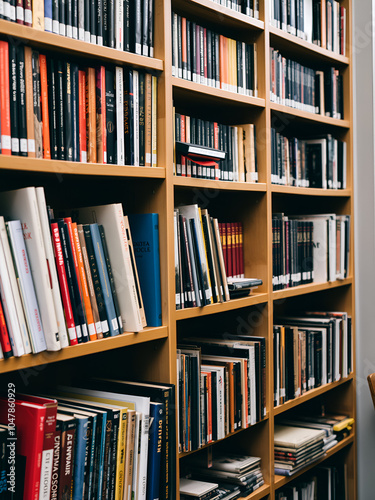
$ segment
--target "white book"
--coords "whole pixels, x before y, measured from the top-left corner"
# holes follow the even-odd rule
[[[123,67],[116,67],[116,71],[115,75],[116,81],[115,80],[116,88],[116,120],[117,142],[117,165],[125,165],[125,149],[124,126],[124,99],[123,76]]]
[[[31,344],[23,307],[21,299],[20,292],[15,271],[5,223],[4,218],[0,215],[0,236],[1,244],[4,252],[5,264],[6,262],[14,302],[16,310],[16,322],[12,321],[13,325],[19,324],[20,331],[23,343],[24,353],[28,354],[32,352]],[[13,328],[17,328],[15,325]]]
[[[46,256],[51,279],[52,291],[56,317],[58,326],[58,333],[61,347],[63,348],[69,346],[69,341],[66,326],[60,291],[53,248],[52,244],[50,228],[47,211],[44,189],[43,187],[36,187],[36,194],[42,231]]]
[[[216,391],[217,405],[216,409],[217,425],[217,438],[221,439],[225,437],[225,405],[224,382],[224,367],[221,366],[201,365],[202,371],[210,372],[214,372],[217,374],[216,379]]]
[[[139,167],[139,73],[137,70],[133,70],[133,98],[134,102],[133,125],[133,130],[134,152],[134,165]]]
[[[124,221],[123,209],[121,204],[105,205],[81,208],[76,210],[80,222],[84,224],[97,223],[103,225],[108,245],[108,251],[112,269],[123,325],[124,331],[133,332],[137,332],[143,330],[141,315],[141,308],[138,298],[134,275],[132,267],[130,252]]]
[[[115,0],[115,48],[119,50],[124,50],[124,2],[121,0]]]
[[[299,448],[313,443],[325,437],[325,431],[323,430],[312,429],[303,427],[299,427],[280,425],[275,425],[274,430],[274,445],[279,447],[290,448]]]
[[[216,483],[205,482],[201,481],[183,478],[180,478],[180,493],[189,496],[196,497],[200,497],[219,487],[220,486]]]
[[[34,353],[38,353],[47,349],[47,346],[43,330],[41,314],[40,314],[29,262],[26,246],[25,245],[23,233],[20,220],[10,221],[7,224],[9,237],[13,253],[14,260],[17,271],[26,318],[28,324],[33,351]]]
[[[58,337],[58,326],[55,311],[54,302],[44,243],[42,228],[40,219],[35,187],[26,188],[2,193],[0,199],[0,212],[4,215],[5,219],[17,219],[21,221],[25,243],[31,268],[31,273],[39,306],[44,334],[48,351],[56,351],[62,349]]]
[[[84,1],[85,0],[78,0],[78,39],[82,41],[85,41],[84,16],[85,18]]]

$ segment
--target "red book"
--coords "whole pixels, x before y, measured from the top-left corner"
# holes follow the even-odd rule
[[[24,0],[24,25],[31,27],[32,25],[32,1],[30,0]]]
[[[10,113],[10,91],[9,87],[10,83],[9,76],[9,47],[8,42],[0,41],[0,114],[1,148],[1,153],[7,155],[11,155],[11,136]]]
[[[236,223],[231,223],[232,233],[232,273],[233,277],[237,277],[237,265],[238,261],[237,256],[237,227]]]
[[[243,226],[241,222],[237,224],[239,224],[239,252],[240,272],[240,277],[244,278],[245,277],[244,270],[244,253],[243,242],[244,238],[243,231]]]
[[[46,414],[46,408],[40,405],[15,399],[14,406],[9,404],[7,399],[0,397],[0,422],[7,424],[14,424],[16,427],[17,439],[13,442],[11,438],[14,431],[10,430],[10,438],[8,441],[8,446],[11,453],[14,447],[17,458],[16,478],[20,478],[16,480],[16,497],[25,500],[39,500],[40,479]],[[10,408],[15,408],[15,413],[9,412]],[[11,420],[14,415],[14,421]]]
[[[44,499],[49,498],[51,486],[52,470],[53,459],[54,441],[56,429],[57,403],[56,399],[46,398],[23,394],[17,394],[16,397],[23,401],[29,402],[42,407],[46,409],[44,428],[44,433],[40,483],[40,498]]]
[[[13,356],[12,348],[10,343],[8,331],[1,301],[0,299],[0,342],[3,353],[5,359],[10,357]]]
[[[57,269],[60,288],[68,331],[70,341],[70,345],[74,345],[78,344],[72,308],[70,298],[68,285],[61,242],[57,223],[52,223],[51,225],[52,237]]]
[[[214,122],[214,147],[215,149],[219,149],[219,127],[217,122]],[[220,167],[218,163],[217,163],[215,167],[215,180],[219,180],[220,178]]]
[[[24,23],[24,4],[23,0],[17,0],[16,5],[16,22],[23,25]]]
[[[181,114],[181,142],[185,142],[186,140],[186,116]],[[186,176],[186,158],[185,156],[181,156],[181,176]]]
[[[233,277],[233,259],[232,255],[233,251],[232,234],[232,228],[230,223],[226,223],[226,229],[227,249],[227,277]]]
[[[74,442],[76,427],[76,419],[72,416],[59,413],[57,415],[57,421],[61,426],[61,443],[59,479],[58,494],[56,499],[71,499],[74,455]]]
[[[39,55],[40,73],[41,95],[42,119],[43,147],[43,159],[51,159],[50,138],[49,120],[48,103],[48,94],[47,73],[47,69],[46,56],[41,54]]]
[[[107,155],[106,132],[106,107],[105,84],[105,66],[101,66],[96,69],[96,130],[97,158],[97,162],[105,164],[107,163]]]
[[[86,72],[82,70],[79,70],[79,136],[80,158],[80,162],[87,163],[87,141],[86,108],[85,110],[86,102]]]

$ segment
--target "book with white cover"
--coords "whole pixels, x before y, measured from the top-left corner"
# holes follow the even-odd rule
[[[56,265],[52,243],[51,234],[47,211],[45,195],[43,187],[37,187],[36,192],[37,200],[42,231],[46,256],[51,279],[52,291],[56,317],[57,321],[60,344],[62,348],[67,347],[69,343],[63,309],[57,274]]]
[[[14,260],[19,281],[24,307],[26,319],[29,329],[31,343],[34,353],[38,353],[47,349],[47,347],[36,295],[29,261],[24,239],[23,233],[20,220],[6,222]]]
[[[121,0],[115,0],[115,48],[119,50],[124,50],[124,2]]]
[[[117,165],[125,165],[125,149],[124,126],[124,91],[123,68],[121,67],[116,67],[115,77],[116,99],[116,122],[117,144]]]
[[[129,247],[124,220],[122,204],[114,204],[80,208],[73,211],[77,215],[80,223],[86,224],[97,223],[103,225],[108,245],[108,251],[120,309],[123,325],[123,331],[136,332],[143,330],[141,314],[132,266]]]
[[[1,193],[0,200],[0,211],[6,220],[16,219],[21,221],[25,243],[29,259],[32,278],[33,280],[41,317],[46,344],[49,351],[56,351],[61,349],[58,333],[58,326],[57,322],[50,278],[47,262],[37,200],[35,187],[25,188]]]
[[[289,448],[300,448],[308,445],[325,437],[325,430],[320,430],[302,427],[297,427],[281,425],[275,425],[274,432],[274,445],[278,447]]]
[[[31,344],[23,307],[21,299],[20,292],[15,271],[5,223],[4,218],[0,215],[0,240],[4,254],[4,259],[8,273],[15,309],[13,312],[12,303],[8,304],[12,309],[9,313],[13,319],[10,320],[11,328],[17,330],[13,335],[17,335],[18,327],[22,338],[23,348],[23,353],[28,354],[32,352]]]
[[[218,484],[216,483],[205,482],[201,481],[183,478],[180,478],[180,494],[195,497],[200,497],[208,493],[217,488],[218,488]]]

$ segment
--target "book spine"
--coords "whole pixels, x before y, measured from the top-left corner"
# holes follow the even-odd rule
[[[116,121],[117,143],[117,165],[124,165],[126,160],[125,152],[127,149],[125,144],[125,140],[126,116],[126,99],[124,103],[124,90],[123,67],[116,67],[115,89],[116,93]]]
[[[12,155],[19,155],[19,137],[18,114],[19,103],[18,102],[19,98],[18,89],[17,66],[16,49],[15,43],[9,42],[9,66],[10,88],[10,114],[11,136],[11,145]]]
[[[151,153],[152,143],[151,145],[152,137],[152,77],[150,73],[146,73],[145,76],[145,167],[151,167]]]
[[[44,0],[33,0],[32,3],[32,27],[36,29],[44,31]]]
[[[86,76],[86,115],[87,137],[87,159],[88,163],[97,163],[97,155],[96,132],[96,93],[95,70],[94,68],[88,68]]]
[[[30,47],[24,46],[25,68],[25,74],[26,96],[26,111],[27,133],[27,147],[28,157],[36,157],[35,150],[35,138],[34,123],[33,100],[33,88],[32,65],[32,50]],[[0,58],[1,56],[1,48],[0,50]],[[1,67],[5,67],[2,64]],[[1,80],[1,73],[0,78]],[[0,44],[1,47],[1,41]]]
[[[56,416],[57,402],[53,404],[43,405],[46,409],[46,413],[44,427],[44,437],[42,457],[41,468],[40,483],[39,500],[50,500],[50,496],[52,475],[52,471],[54,451],[54,441],[56,430]]]
[[[103,0],[96,0],[96,10],[97,8],[96,17],[96,40],[97,45],[102,46],[103,46]]]
[[[115,0],[115,48],[119,50],[128,50],[124,44],[124,11],[125,3],[121,0]],[[125,30],[126,33],[126,27]]]
[[[79,154],[80,162],[87,163],[87,134],[86,111],[86,72],[82,70],[79,70]]]
[[[75,446],[76,422],[69,424],[63,427],[61,437],[61,452],[59,476],[58,499],[63,498],[67,491],[68,493],[68,498],[72,498],[72,491],[73,469]]]
[[[139,166],[145,166],[145,73],[141,71],[139,74]]]
[[[106,111],[105,82],[105,70],[104,65],[96,69],[96,127],[97,157],[97,161],[106,165],[107,161],[106,128]]]
[[[73,161],[78,162],[80,161],[80,134],[79,111],[79,74],[78,65],[72,62],[71,67],[71,99],[72,109],[71,113],[72,117],[72,139]]]
[[[44,30],[48,32],[52,32],[52,0],[44,0]]]
[[[157,77],[152,75],[152,167],[157,167]]]
[[[60,160],[66,160],[65,141],[64,118],[64,96],[63,73],[63,65],[62,61],[58,60],[57,63],[57,136],[58,152],[58,156]]]
[[[73,139],[72,106],[72,77],[71,72],[72,66],[68,61],[64,63],[64,73],[63,77],[64,91],[64,136],[65,142],[64,146],[65,154],[65,159],[68,161],[73,161]]]
[[[47,63],[45,55],[40,54],[39,57],[40,71],[41,93],[42,118],[43,134],[43,158],[47,159],[51,159],[50,136],[49,120],[48,99],[47,69]]]
[[[65,0],[59,0],[59,34],[62,36],[66,36],[66,4]]]
[[[3,309],[2,303],[0,300],[0,343],[4,359],[6,359],[13,356],[13,353],[10,341],[7,327]],[[1,284],[0,286],[0,291],[1,289]]]
[[[147,54],[151,57],[154,57],[154,0],[149,0],[148,11],[148,42],[149,54]]]
[[[61,422],[56,422],[56,430],[54,436],[53,453],[52,470],[51,481],[50,496],[50,500],[58,500],[59,473],[60,466],[61,444],[62,431],[61,427]]]
[[[123,28],[124,46],[123,50],[130,52],[130,0],[124,0],[123,10],[124,8],[123,17]]]
[[[116,121],[116,104],[115,97],[114,74],[112,69],[105,69],[105,114],[106,120],[105,127],[107,147],[107,160],[108,164],[116,164],[116,131],[115,127]]]
[[[125,163],[128,165],[134,165],[134,133],[133,129],[134,125],[134,102],[133,75],[133,70],[127,68],[125,71],[126,79],[125,77],[124,94],[123,100],[124,106],[124,125],[125,147]]]
[[[73,38],[73,7],[76,3],[76,0],[65,0],[65,16],[66,22],[65,20],[66,35],[64,35],[70,38]]]
[[[142,0],[142,34],[141,38],[142,50],[142,55],[145,56],[149,56],[148,36],[149,34],[148,24],[149,20],[149,0]]]
[[[139,135],[140,131],[139,126],[139,121],[140,117],[139,112],[139,71],[133,69],[133,107],[134,105],[133,114],[133,139],[134,161],[133,165],[138,166],[140,165],[139,158],[139,153],[140,139]]]
[[[97,13],[96,2],[98,0],[94,0],[90,2],[90,11],[89,9],[90,15],[90,41],[91,43],[96,45],[97,43],[96,28],[96,17]]]
[[[43,156],[43,144],[42,127],[41,104],[40,77],[39,57],[39,53],[35,51],[32,51],[32,66],[33,88],[33,99],[34,121],[35,140],[36,150],[36,158],[41,159]]]
[[[52,32],[56,34],[60,34],[59,17],[59,0],[52,0]],[[25,21],[26,19],[26,10],[25,12]]]
[[[55,63],[53,59],[49,59],[47,62],[47,66],[48,88],[50,89],[49,96],[50,123],[50,134],[51,154],[51,158],[57,160],[58,158],[57,126],[57,81],[56,77],[57,75]]]
[[[84,0],[84,41],[90,44],[91,40],[90,23],[91,22],[90,11],[90,0]]]
[[[0,117],[1,147],[2,154],[11,155],[12,151],[11,144],[10,102],[9,57],[9,46],[8,42],[0,41],[0,66],[2,69],[0,72]]]
[[[115,0],[106,0],[107,6],[107,19],[108,17],[107,26],[107,30],[108,30],[106,38],[107,44],[107,46],[111,48],[115,48]]]

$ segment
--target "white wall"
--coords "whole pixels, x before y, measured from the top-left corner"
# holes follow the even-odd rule
[[[366,380],[368,374],[375,371],[375,199],[375,171],[374,82],[375,62],[374,39],[374,8],[375,0],[353,0],[354,102],[354,194],[355,214],[356,320],[357,378],[356,382],[357,394],[357,454],[358,500],[371,500],[375,498],[374,485],[375,463],[375,414]]]

